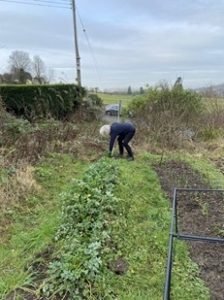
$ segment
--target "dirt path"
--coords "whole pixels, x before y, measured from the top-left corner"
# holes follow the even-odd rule
[[[180,232],[184,233],[215,237],[224,237],[224,225],[223,221],[224,217],[224,193],[218,192],[206,192],[201,193],[197,192],[178,192],[177,196],[178,206],[178,214],[179,228]],[[200,269],[200,275],[210,290],[212,300],[224,300],[224,245],[205,242],[187,242],[192,260],[196,262]],[[159,177],[160,181],[162,187],[172,201],[173,188],[176,187],[203,188],[210,188],[209,184],[204,181],[199,173],[193,170],[186,164],[182,162],[170,161],[158,166],[158,165],[154,167]]]

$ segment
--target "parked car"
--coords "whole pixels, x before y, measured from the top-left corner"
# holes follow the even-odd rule
[[[118,116],[119,110],[119,104],[109,104],[111,105],[107,105],[105,108],[105,114],[111,116]]]

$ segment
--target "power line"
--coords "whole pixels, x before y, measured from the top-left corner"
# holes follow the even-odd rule
[[[66,3],[71,4],[71,0],[55,0],[54,3],[57,3],[57,1]],[[33,0],[31,0],[31,1],[32,1]],[[37,1],[38,1],[39,0],[37,0]]]
[[[21,1],[9,0],[0,0],[0,2],[14,3],[27,5],[36,6],[46,7],[55,8],[70,9],[71,9],[70,7],[62,6],[51,5],[35,3],[30,3]]]
[[[81,24],[84,35],[87,41],[88,46],[93,59],[94,64],[94,68],[98,78],[99,84],[101,83],[101,77],[99,73],[98,63],[96,58],[95,55],[94,51],[89,39],[86,28],[85,27],[80,14],[78,8],[76,4],[76,6],[77,10],[80,23]]]
[[[28,0],[27,4],[28,3],[37,2],[47,3],[45,4],[50,3],[52,3],[58,5],[69,5],[67,6],[71,7],[71,5],[70,1],[66,0],[62,1],[64,0],[51,1],[47,0]]]

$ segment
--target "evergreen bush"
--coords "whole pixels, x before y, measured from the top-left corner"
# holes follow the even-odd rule
[[[79,106],[82,100],[86,93],[85,89],[81,87],[71,84],[59,84],[57,85],[4,85],[0,86],[0,96],[4,103],[6,110],[18,116],[22,116],[30,120],[38,118],[42,118],[51,117],[58,119],[62,119],[66,118],[69,114],[74,112]]]

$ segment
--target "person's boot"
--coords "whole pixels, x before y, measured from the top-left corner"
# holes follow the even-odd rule
[[[127,159],[129,161],[134,161],[134,157],[132,156],[128,156]]]

